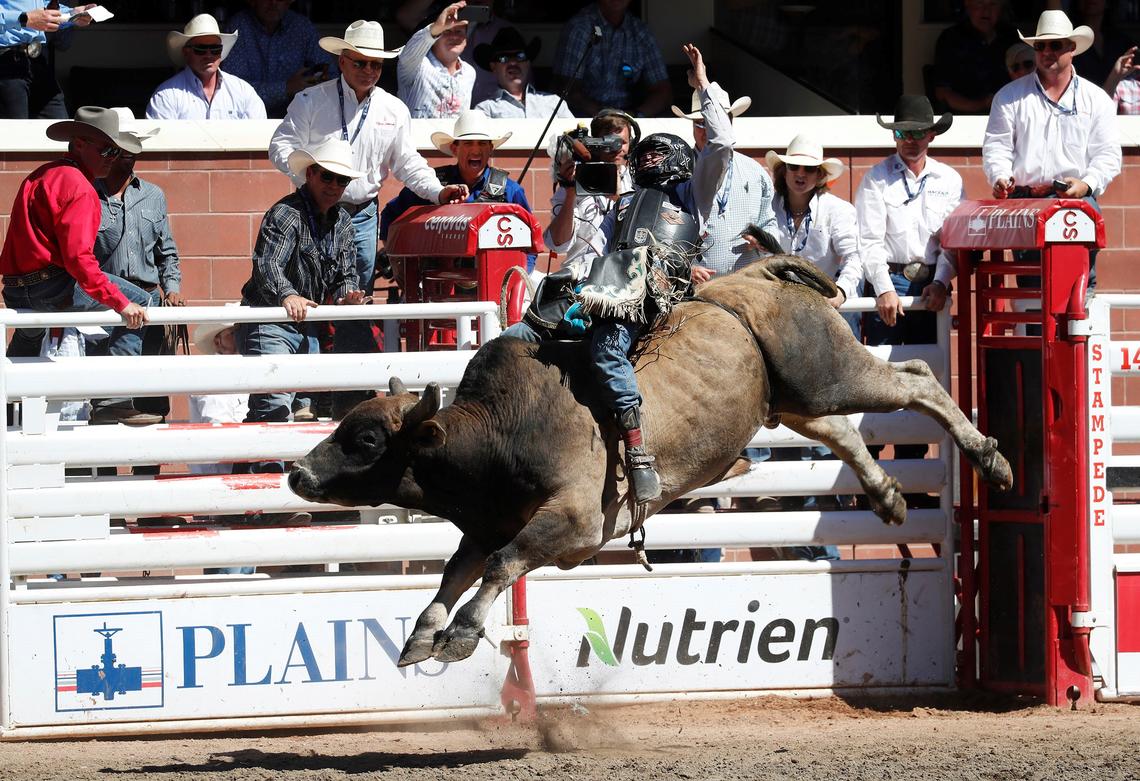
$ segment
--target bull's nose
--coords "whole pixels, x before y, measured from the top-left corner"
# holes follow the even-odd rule
[[[294,465],[290,472],[288,479],[289,486],[292,491],[303,498],[310,499],[315,499],[316,485],[317,482],[312,472],[307,468],[302,466]]]

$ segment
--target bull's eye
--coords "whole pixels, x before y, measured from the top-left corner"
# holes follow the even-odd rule
[[[375,432],[367,429],[365,429],[358,434],[356,439],[357,444],[361,451],[370,454],[376,451],[379,445],[379,440]]]

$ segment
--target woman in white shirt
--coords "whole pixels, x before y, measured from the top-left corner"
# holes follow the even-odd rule
[[[776,239],[785,252],[803,257],[813,262],[836,281],[841,293],[828,301],[837,308],[848,298],[858,297],[863,280],[863,265],[859,253],[856,214],[854,205],[828,192],[828,185],[843,173],[846,166],[836,158],[824,158],[822,146],[807,134],[800,134],[793,139],[784,155],[769,150],[766,157],[776,191],[772,206],[776,217]],[[860,334],[859,314],[844,314],[857,338]]]

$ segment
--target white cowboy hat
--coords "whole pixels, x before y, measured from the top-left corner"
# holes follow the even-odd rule
[[[442,131],[433,132],[431,136],[431,142],[440,151],[446,154],[452,154],[450,146],[454,141],[472,141],[476,140],[491,141],[493,148],[497,148],[512,136],[511,130],[497,137],[490,134],[490,119],[481,111],[470,109],[461,112],[455,122],[452,135]]]
[[[691,113],[686,113],[676,105],[670,107],[675,116],[692,120],[702,120],[700,93],[694,89],[691,101]],[[722,106],[729,115],[734,118],[746,112],[751,104],[751,97],[745,96],[739,98],[730,104],[722,102]],[[727,93],[722,93],[727,101]]]
[[[191,19],[184,28],[182,32],[172,31],[167,34],[166,41],[169,55],[175,63],[180,65],[184,64],[182,49],[188,42],[197,37],[214,36],[220,37],[222,47],[221,60],[225,60],[237,39],[239,33],[222,33],[216,20],[211,14],[200,14]]]
[[[1072,40],[1075,44],[1075,50],[1074,55],[1079,55],[1090,48],[1094,39],[1094,33],[1090,27],[1084,25],[1074,28],[1068,16],[1062,10],[1047,10],[1042,12],[1037,23],[1036,34],[1032,36],[1025,36],[1018,32],[1021,39],[1031,45],[1038,41],[1060,40],[1067,39]]]
[[[197,326],[194,331],[193,338],[194,345],[198,354],[205,355],[213,355],[217,354],[217,350],[215,346],[215,337],[224,331],[235,326],[235,323],[205,323]]]
[[[339,55],[345,50],[350,50],[365,57],[377,59],[389,59],[398,57],[403,46],[391,51],[384,48],[384,32],[380,23],[372,21],[358,20],[347,26],[344,39],[331,36],[320,38],[319,43],[321,48],[335,55]]]
[[[288,156],[288,166],[295,176],[304,177],[306,169],[311,165],[315,164],[335,174],[356,178],[365,176],[364,172],[356,170],[352,167],[352,153],[349,143],[339,138],[331,138],[314,145],[308,149],[297,149]]]
[[[131,109],[127,107],[112,107],[110,110],[116,113],[119,117],[120,132],[131,134],[141,142],[153,137],[159,133],[162,128],[156,127],[142,128],[137,122]]]
[[[788,146],[786,155],[781,155],[774,151],[770,151],[766,153],[765,159],[769,169],[774,169],[778,163],[812,166],[819,166],[826,174],[825,182],[830,182],[838,178],[845,169],[845,165],[836,158],[823,158],[823,148],[815,139],[806,134],[798,134]]]

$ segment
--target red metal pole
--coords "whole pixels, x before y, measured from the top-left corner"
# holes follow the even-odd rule
[[[521,577],[511,588],[512,620],[516,634],[515,638],[509,641],[511,661],[507,676],[501,691],[501,703],[513,719],[521,716],[524,720],[533,720],[536,716],[536,698],[528,654],[529,640],[526,586],[525,577]]]

